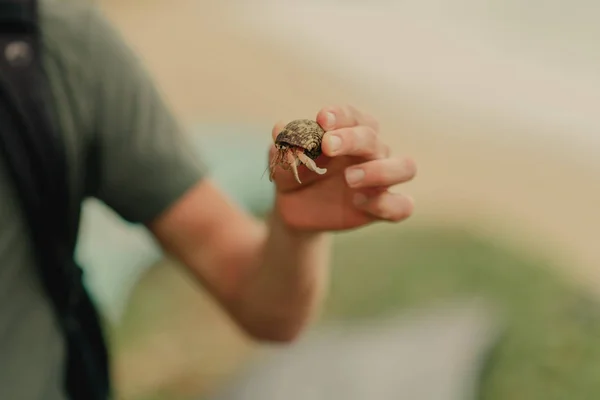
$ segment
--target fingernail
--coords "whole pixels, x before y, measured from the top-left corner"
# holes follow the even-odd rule
[[[360,206],[364,205],[367,201],[368,199],[364,194],[360,193],[355,193],[353,197],[353,202],[355,206]]]
[[[326,121],[327,127],[331,129],[332,128],[334,127],[336,122],[336,118],[334,114],[331,112],[327,112],[326,115]]]
[[[353,186],[357,184],[364,178],[365,174],[364,170],[363,170],[359,168],[355,168],[351,169],[346,170],[346,180],[349,186]]]
[[[328,140],[329,146],[330,151],[333,153],[341,149],[342,143],[341,138],[337,137],[339,136],[330,135],[327,140]]]

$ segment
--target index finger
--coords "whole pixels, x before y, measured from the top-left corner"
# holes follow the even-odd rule
[[[344,106],[331,106],[323,108],[317,115],[316,121],[327,131],[336,129],[352,127],[361,125],[371,127],[375,132],[379,132],[379,125],[376,119],[371,115],[362,112],[350,105]]]

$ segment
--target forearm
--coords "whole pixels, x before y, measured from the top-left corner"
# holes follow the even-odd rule
[[[275,212],[267,223],[260,221],[237,207],[217,190],[213,185],[201,185],[183,200],[180,205],[152,224],[151,229],[165,250],[185,265],[203,285],[224,307],[237,323],[251,335],[259,339],[280,341],[292,339],[314,314],[323,295],[327,281],[329,257],[329,234],[303,233],[287,228]]]
[[[236,314],[242,324],[255,336],[276,340],[290,340],[307,324],[317,311],[325,293],[328,280],[330,256],[330,234],[298,232],[288,228],[275,213],[268,221],[263,244],[252,258],[256,266],[244,281],[239,300],[239,308]]]

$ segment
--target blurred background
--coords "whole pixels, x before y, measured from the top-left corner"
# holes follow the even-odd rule
[[[600,3],[594,1],[432,0],[362,2],[269,0],[95,0],[145,62],[178,115],[197,140],[199,152],[211,162],[218,182],[241,204],[259,216],[268,210],[272,193],[267,179],[262,179],[272,124],[281,119],[311,118],[324,105],[350,103],[377,116],[394,153],[412,155],[420,165],[417,180],[401,188],[416,199],[415,216],[399,226],[378,225],[356,232],[336,235],[332,289],[322,320],[366,324],[373,318],[430,304],[449,304],[453,299],[476,296],[491,300],[506,318],[505,337],[481,381],[483,399],[594,399],[599,397],[600,327],[595,300],[600,288],[600,163],[599,159],[600,53],[598,49]],[[242,336],[205,294],[179,269],[161,255],[142,230],[122,223],[99,204],[89,203],[84,216],[80,254],[91,270],[89,284],[111,321],[117,389],[121,399],[195,399],[212,394],[231,383],[238,372],[246,368],[260,349]]]

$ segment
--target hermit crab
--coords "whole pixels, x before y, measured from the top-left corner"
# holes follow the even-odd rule
[[[275,145],[277,152],[269,165],[270,173],[270,180],[273,180],[275,169],[278,166],[285,170],[292,170],[295,178],[298,183],[302,183],[299,178],[297,166],[302,163],[310,170],[321,175],[326,173],[328,169],[319,168],[314,161],[321,153],[321,145],[323,136],[325,132],[323,128],[315,121],[307,119],[299,119],[288,123],[275,139]]]

